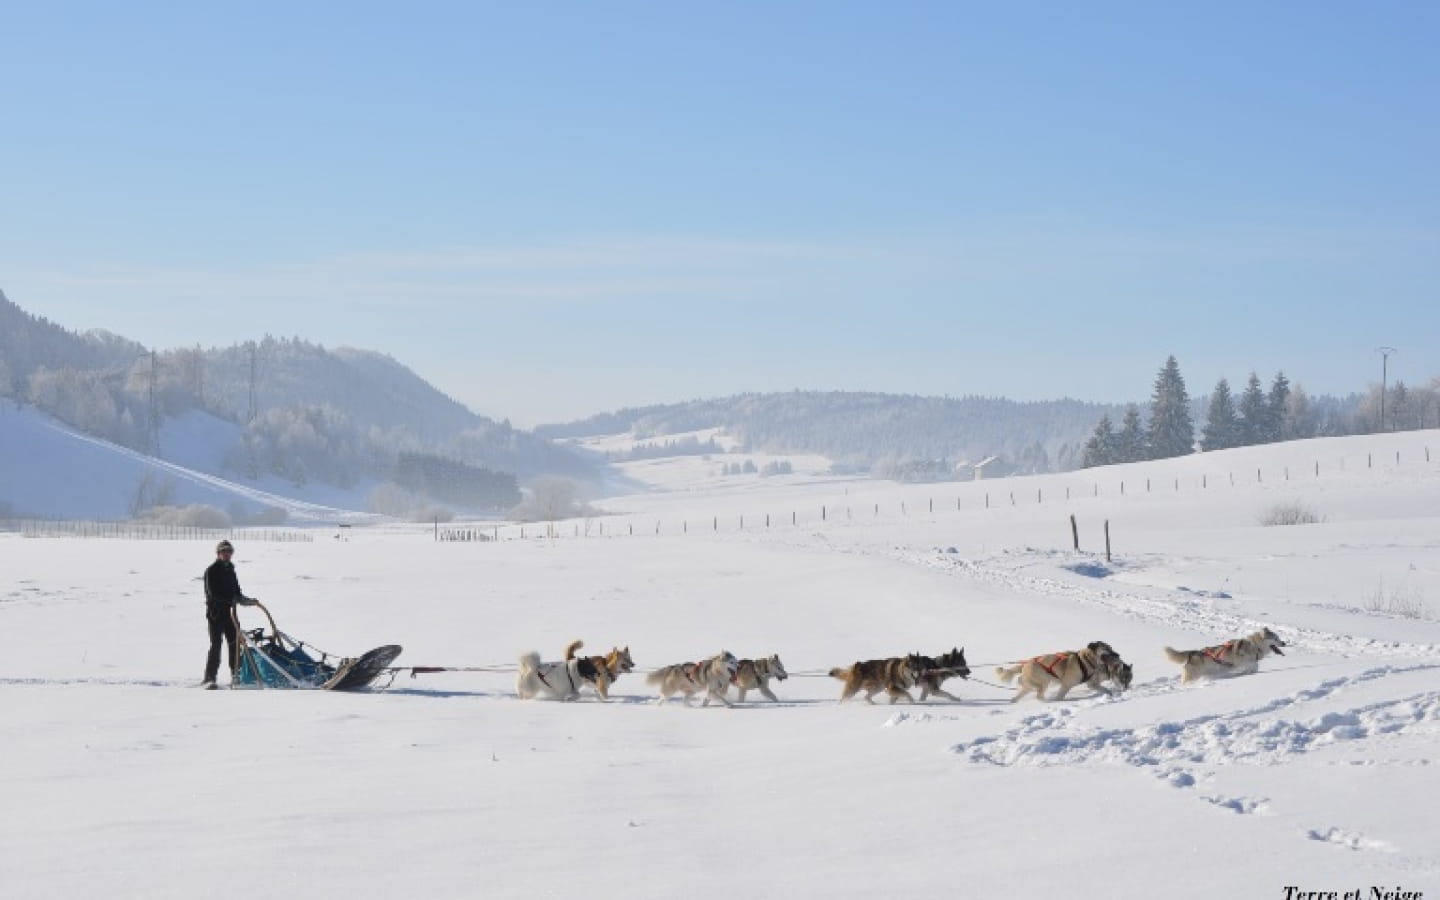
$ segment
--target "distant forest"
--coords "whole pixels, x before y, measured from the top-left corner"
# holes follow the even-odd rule
[[[1433,378],[1427,386],[1411,389],[1403,381],[1372,386],[1370,392],[1341,399],[1330,397],[1312,398],[1282,372],[1277,372],[1266,391],[1257,373],[1250,372],[1243,392],[1236,398],[1226,378],[1221,378],[1207,397],[1191,400],[1176,357],[1170,356],[1157,374],[1146,417],[1135,403],[1127,406],[1118,429],[1108,413],[1102,416],[1084,447],[1081,466],[1087,467],[1173,457],[1191,453],[1316,437],[1440,427],[1440,377]],[[1202,421],[1197,441],[1196,421]]]
[[[1045,472],[1078,468],[1086,434],[1101,415],[1117,415],[1123,407],[1070,400],[1024,402],[982,397],[949,398],[850,392],[799,392],[756,394],[622,410],[563,425],[544,425],[535,434],[556,439],[625,432],[645,441],[718,426],[739,443],[738,452],[805,453],[827,456],[842,470],[871,472],[879,477],[932,479],[942,472],[947,477],[989,457],[1000,457],[1010,472]]]

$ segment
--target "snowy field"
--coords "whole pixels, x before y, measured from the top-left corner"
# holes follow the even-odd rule
[[[392,641],[406,647],[396,665],[482,669],[399,677],[373,693],[198,691],[206,643],[199,574],[213,557],[210,543],[0,537],[0,748],[0,896],[17,898],[380,897],[941,897],[1288,898],[1287,887],[1361,897],[1440,896],[1440,685],[1440,431],[1301,442],[1059,475],[963,484],[907,486],[797,474],[770,478],[683,480],[668,466],[663,489],[603,500],[607,519],[559,525],[557,538],[437,543],[430,528],[393,526],[314,531],[310,543],[236,542],[243,588],[265,601],[283,630],[343,655]],[[609,702],[519,702],[513,695],[515,659],[529,649],[554,660],[573,637],[595,653],[628,644],[641,671],[729,650],[746,657],[778,653],[791,673],[774,704],[755,697],[735,708],[656,705],[640,671],[620,678]],[[1010,701],[995,665],[1105,639],[1136,667],[1133,689],[1115,699],[1076,690],[1065,702]],[[841,704],[828,668],[913,651],[934,654],[963,645],[974,678],[946,683],[962,702]],[[1162,647],[1201,648],[1265,625],[1290,644],[1253,676],[1182,686]],[[1294,503],[1322,521],[1265,528],[1265,514]],[[1076,516],[1082,550],[1071,548],[1070,515]],[[1104,522],[1109,521],[1114,559],[1104,558]]]

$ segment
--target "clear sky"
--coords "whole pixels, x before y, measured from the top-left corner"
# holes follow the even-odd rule
[[[1395,347],[1388,374],[1420,384],[1440,372],[1440,3],[1387,2],[1018,3],[672,2],[7,3],[0,14],[0,289],[26,310],[78,331],[98,326],[159,348],[227,345],[268,334],[388,352],[477,412],[526,426],[647,403],[793,388],[1122,401],[1146,398],[1165,356],[1175,354],[1193,395],[1280,369],[1312,393],[1348,393],[1380,380],[1379,345]]]

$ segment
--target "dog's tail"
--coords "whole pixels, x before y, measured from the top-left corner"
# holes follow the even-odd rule
[[[1186,663],[1189,659],[1190,655],[1188,652],[1178,651],[1168,646],[1164,646],[1164,651],[1168,659],[1173,663],[1182,664]]]
[[[839,668],[831,668],[828,673],[829,677],[835,678],[843,680],[848,680],[854,670],[854,666],[849,667]]]
[[[663,683],[670,666],[659,668],[647,674],[645,679],[647,684],[658,685]]]
[[[1021,671],[1024,664],[1018,664],[1011,667],[997,667],[995,670],[996,676],[1000,679],[1002,683],[1009,684]]]
[[[583,645],[583,640],[577,639],[568,644],[565,650],[564,659],[567,661],[574,659],[576,653]]]

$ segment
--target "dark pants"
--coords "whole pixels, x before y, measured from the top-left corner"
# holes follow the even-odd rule
[[[213,682],[217,679],[222,639],[227,646],[227,657],[230,673],[233,678],[236,661],[236,632],[231,610],[228,606],[207,604],[206,610],[210,641],[205,670],[204,681]]]

